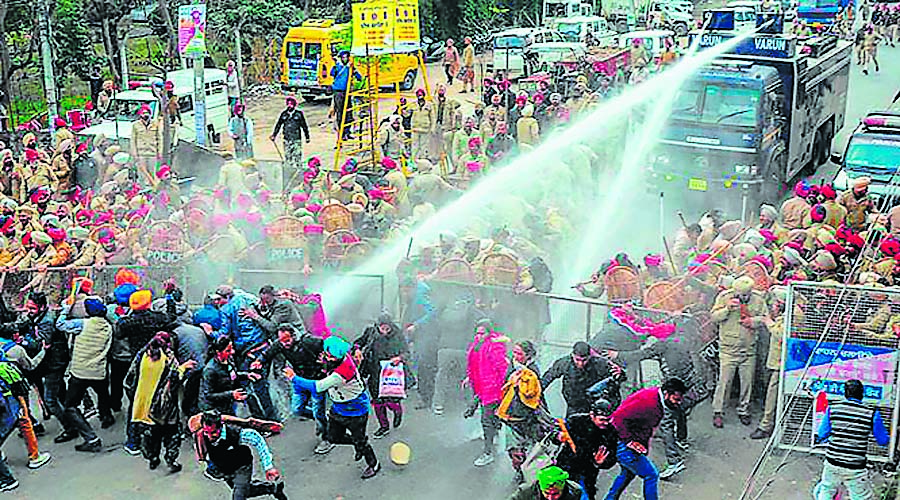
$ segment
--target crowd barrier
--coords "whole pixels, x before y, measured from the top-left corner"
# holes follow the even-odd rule
[[[898,413],[898,358],[900,323],[894,324],[900,302],[900,290],[807,282],[791,283],[786,309],[784,339],[777,415],[776,442],[780,448],[822,454],[825,447],[813,445],[813,436],[824,415],[823,397],[830,402],[842,400],[845,381],[859,379],[864,385],[864,402],[879,408],[892,438],[888,447],[878,446],[870,436],[868,451],[870,461],[883,462],[894,460],[897,437]]]

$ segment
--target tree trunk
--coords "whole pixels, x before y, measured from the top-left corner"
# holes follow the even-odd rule
[[[121,74],[118,65],[118,50],[117,37],[110,32],[112,28],[107,17],[103,17],[101,27],[101,32],[110,70],[114,79],[123,90],[128,82],[121,82]]]
[[[0,92],[3,92],[0,96],[0,105],[4,106],[8,111],[10,107],[11,96],[9,88],[9,80],[11,76],[11,63],[8,45],[6,42],[5,19],[8,9],[8,3],[5,1],[0,1]]]
[[[172,69],[177,61],[176,54],[177,44],[176,29],[174,27],[167,0],[158,0],[160,14],[164,22],[166,29],[166,38],[167,42],[166,56],[167,60],[166,65],[166,69]]]

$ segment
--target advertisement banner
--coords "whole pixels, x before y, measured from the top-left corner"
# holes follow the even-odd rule
[[[318,63],[317,59],[289,59],[288,64],[288,84],[299,87],[313,87],[318,85],[318,77],[317,73]]]
[[[188,57],[205,57],[207,52],[205,39],[206,21],[206,4],[194,4],[179,7],[178,48],[179,53]]]
[[[350,51],[355,56],[376,55],[413,52],[419,50],[421,46],[420,40],[419,9],[417,0],[372,0],[362,3],[352,4],[352,17],[353,43]]]
[[[890,348],[823,342],[816,347],[817,340],[788,338],[786,344],[786,355],[784,369],[784,390],[786,394],[798,392],[814,394],[821,391],[833,397],[843,397],[843,383],[854,378],[860,380],[864,387],[864,399],[875,404],[888,404],[893,401],[893,390],[897,360],[897,351]],[[803,377],[806,364],[810,365],[805,377]]]

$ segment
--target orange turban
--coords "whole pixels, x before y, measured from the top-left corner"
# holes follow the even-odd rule
[[[144,289],[134,292],[129,299],[129,306],[134,311],[141,311],[150,309],[152,298],[152,291]]]
[[[115,276],[115,286],[117,287],[123,284],[132,284],[136,285],[136,286],[140,284],[140,278],[136,272],[130,269],[123,268],[118,271]]]

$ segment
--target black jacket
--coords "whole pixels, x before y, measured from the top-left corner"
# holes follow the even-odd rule
[[[177,325],[175,311],[175,301],[169,301],[166,313],[151,311],[152,310],[133,311],[129,314],[119,319],[115,326],[114,339],[127,339],[130,354],[129,361],[160,331],[172,333]]]
[[[373,397],[377,397],[379,389],[381,370],[381,361],[386,361],[398,356],[408,360],[409,350],[406,340],[398,326],[392,324],[392,331],[387,335],[382,335],[375,326],[367,327],[363,334],[355,342],[356,346],[361,350],[363,359],[360,368],[361,373],[367,380],[367,384]]]
[[[274,359],[282,360],[289,364],[300,377],[313,380],[322,380],[325,376],[324,367],[319,361],[319,357],[324,352],[323,340],[308,334],[302,334],[290,348],[286,348],[278,342],[268,341],[247,353],[250,357],[262,361],[265,370]]]
[[[566,419],[566,427],[574,443],[577,451],[573,452],[568,444],[564,444],[557,459],[557,464],[573,476],[583,471],[594,469],[608,469],[614,466],[617,461],[616,456],[618,440],[617,432],[611,424],[603,429],[596,426],[591,419],[589,414],[575,414]],[[604,447],[608,453],[606,459],[599,465],[595,463],[595,455],[600,447]]]
[[[587,389],[596,383],[608,377],[612,374],[609,361],[603,358],[592,356],[581,369],[577,368],[571,356],[567,355],[556,360],[551,367],[541,378],[541,385],[545,391],[552,382],[561,377],[562,381],[562,393],[568,407],[567,414],[580,413],[587,413],[592,402],[587,393]]]
[[[30,355],[37,354],[39,344],[49,344],[43,360],[34,371],[42,373],[48,373],[66,370],[71,359],[71,354],[67,335],[55,327],[56,314],[48,309],[34,317],[24,314],[21,320],[24,326],[25,332],[23,336],[25,340],[24,346]],[[28,344],[34,345],[34,349],[30,349]]]
[[[200,410],[218,409],[221,413],[233,415],[234,411],[233,406],[234,400],[232,392],[240,387],[239,382],[247,379],[247,372],[238,372],[232,363],[222,364],[213,357],[207,363],[203,370],[200,388],[199,403]]]
[[[308,140],[310,136],[308,126],[303,112],[296,108],[292,110],[286,109],[281,112],[272,135],[276,136],[283,127],[284,131],[284,141],[298,141],[302,140],[304,133]]]
[[[268,307],[264,307],[260,304],[255,307],[261,317],[256,321],[271,337],[277,332],[277,328],[282,324],[288,324],[302,331],[304,327],[302,319],[294,303],[286,299],[277,298],[273,304]]]

